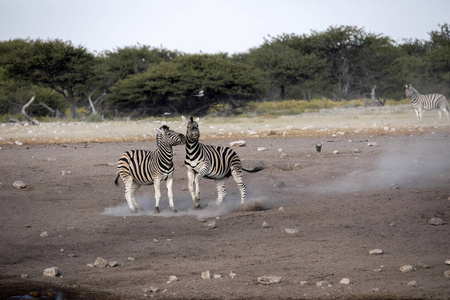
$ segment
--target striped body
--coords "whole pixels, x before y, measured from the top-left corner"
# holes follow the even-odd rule
[[[166,181],[170,207],[171,210],[175,211],[173,200],[172,186],[173,182],[172,176],[174,171],[172,146],[179,145],[185,143],[185,138],[183,135],[173,131],[166,126],[163,126],[159,129],[155,129],[157,132],[157,149],[153,151],[137,150],[132,150],[128,151],[119,159],[118,166],[118,173],[115,181],[118,185],[118,178],[121,177],[125,185],[125,197],[131,211],[134,212],[141,208],[135,198],[135,194],[141,185],[150,185],[154,184],[155,188],[155,212],[159,212],[159,203],[161,195],[160,188],[161,181]]]
[[[412,102],[413,108],[415,109],[416,115],[420,122],[422,118],[423,110],[431,110],[438,109],[439,119],[440,121],[442,117],[442,112],[444,112],[450,121],[448,105],[448,101],[444,95],[436,93],[432,94],[425,95],[419,94],[417,90],[413,88],[411,84],[406,86],[405,93],[405,97],[410,98]]]
[[[218,194],[216,202],[219,206],[226,195],[224,184],[231,175],[237,184],[241,194],[241,204],[245,203],[246,193],[246,186],[242,179],[242,171],[255,172],[262,170],[262,168],[247,169],[242,166],[241,161],[235,151],[228,147],[206,145],[199,142],[200,133],[198,127],[198,123],[191,118],[190,122],[187,122],[186,143],[186,150],[185,165],[187,169],[188,181],[188,187],[196,207],[200,207],[199,188],[199,183],[203,177],[215,180]],[[186,120],[183,116],[185,122]]]

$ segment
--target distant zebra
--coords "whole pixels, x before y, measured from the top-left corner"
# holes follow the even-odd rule
[[[188,122],[184,116],[182,118],[184,122],[187,122],[186,141],[186,149],[185,166],[187,167],[188,183],[188,188],[190,192],[196,208],[200,208],[199,187],[199,183],[203,177],[215,180],[218,194],[218,197],[216,201],[217,205],[220,205],[226,194],[224,185],[228,177],[232,176],[239,188],[241,196],[241,204],[244,204],[246,195],[246,186],[242,179],[242,171],[253,172],[257,172],[263,169],[262,167],[257,167],[250,169],[243,167],[239,158],[235,151],[228,147],[206,145],[199,142],[200,134],[198,126],[198,117],[195,122],[192,117]]]
[[[121,177],[125,185],[125,197],[131,211],[136,213],[138,209],[142,209],[135,198],[135,192],[139,189],[141,185],[149,185],[154,184],[155,192],[155,207],[154,212],[159,214],[159,202],[161,197],[160,186],[160,181],[166,181],[169,200],[170,210],[176,212],[173,201],[173,194],[172,190],[173,180],[172,176],[174,171],[172,146],[183,144],[186,142],[184,135],[176,132],[169,129],[169,127],[164,125],[158,129],[156,127],[157,137],[157,149],[153,151],[137,150],[131,150],[126,152],[120,159],[118,163],[118,173],[115,182],[118,186],[118,178]]]
[[[411,99],[414,110],[415,108],[416,115],[419,121],[421,121],[422,117],[423,110],[429,110],[438,109],[439,119],[440,121],[442,118],[442,111],[446,114],[448,120],[450,121],[448,105],[448,102],[445,96],[437,93],[425,95],[419,94],[417,90],[410,85],[406,85],[404,96]]]

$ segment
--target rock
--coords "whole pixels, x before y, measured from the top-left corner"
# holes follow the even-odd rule
[[[309,284],[309,282],[307,281],[300,281],[300,286],[308,286]]]
[[[316,282],[316,286],[321,287],[331,287],[331,284],[327,281],[318,281],[320,282]]]
[[[420,262],[418,262],[417,265],[417,267],[421,268],[426,269],[430,268],[430,266],[424,263]]]
[[[49,232],[45,231],[41,233],[40,236],[41,238],[45,238],[49,237],[48,233]]]
[[[450,270],[446,270],[444,273],[444,277],[449,278],[450,278]]]
[[[178,278],[176,276],[172,275],[173,276],[169,276],[169,277],[168,283],[175,282],[173,281],[178,281]]]
[[[399,189],[399,185],[396,183],[395,183],[391,185],[390,189]]]
[[[353,148],[350,150],[354,153],[361,153],[361,150],[357,148]]]
[[[19,190],[24,189],[27,187],[25,183],[21,181],[16,181],[13,183],[13,187]]]
[[[261,276],[263,277],[258,277],[258,283],[264,284],[266,285],[271,284],[278,283],[282,282],[283,278],[282,277],[274,276]]]
[[[230,146],[235,147],[242,147],[246,146],[246,141],[242,140],[240,140],[236,141],[230,142]]]
[[[263,228],[269,228],[270,226],[269,225],[265,220],[262,225]]]
[[[27,274],[21,274],[21,278],[23,279],[27,279],[29,275]]]
[[[160,291],[161,290],[157,287],[152,286],[148,288],[146,288],[142,291],[145,293],[155,293]]]
[[[279,212],[284,212],[284,208],[283,207],[279,207],[278,211],[279,209]]]
[[[218,274],[214,274],[213,277],[215,279],[221,279],[222,277],[222,275]]]
[[[94,265],[94,267],[102,268],[106,268],[107,264],[107,260],[100,257],[99,257],[95,260]]]
[[[381,249],[373,249],[369,251],[369,255],[379,255],[383,254],[383,250]]]
[[[339,154],[339,150],[335,150],[334,149],[333,154]]]
[[[377,146],[379,145],[375,142],[369,142],[368,141],[367,146]]]
[[[265,151],[268,150],[264,147],[259,147],[258,146],[257,151]]]
[[[299,230],[297,229],[285,228],[285,233],[289,234],[294,235],[299,233]]]
[[[214,221],[210,221],[208,222],[203,226],[208,229],[212,229],[216,228],[216,222]]]
[[[70,171],[61,171],[61,175],[63,176],[70,175],[74,172]]]
[[[450,265],[450,259],[447,259],[445,262],[445,264]]]
[[[135,258],[131,257],[128,257],[127,260],[131,261],[135,261]]]
[[[343,278],[340,282],[340,284],[342,284],[347,285],[351,283],[350,281],[351,280],[347,278]]]
[[[118,266],[118,262],[116,261],[110,261],[107,263],[107,267],[114,267]]]
[[[234,278],[237,276],[236,273],[230,272],[229,275],[229,277],[233,279]]]
[[[159,243],[159,239],[158,241],[155,237],[153,240],[154,243]]]
[[[381,272],[384,270],[381,268],[376,268],[372,270],[375,272]]]
[[[409,281],[407,285],[410,286],[417,287],[417,282],[415,281],[410,281],[410,283]]]
[[[54,277],[61,276],[60,269],[57,267],[52,267],[50,268],[46,268],[43,273],[43,276]]]
[[[207,279],[211,279],[212,277],[211,273],[208,269],[208,271],[203,272],[202,271],[201,278],[205,280]]]
[[[431,218],[429,222],[429,224],[436,226],[441,225],[447,224],[440,218]]]
[[[404,273],[415,271],[417,269],[412,265],[405,265],[400,267],[400,271]]]

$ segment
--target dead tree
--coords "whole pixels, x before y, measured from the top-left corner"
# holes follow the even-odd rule
[[[30,106],[35,99],[36,97],[34,92],[31,92],[32,96],[30,100],[22,107],[21,111],[22,115],[24,115],[27,120],[33,125],[40,125],[40,124],[37,120],[33,119],[26,113],[26,109]]]
[[[375,84],[370,94],[371,100],[371,101],[372,102],[368,103],[366,96],[369,93],[365,93],[364,96],[364,103],[365,107],[369,106],[384,106],[386,100],[384,98],[383,101],[382,101],[376,98],[375,93],[376,86]]]
[[[91,99],[92,94],[95,92],[95,88],[94,91],[93,91],[88,95],[88,99],[91,109],[93,115],[97,115],[97,112],[95,108],[95,105],[100,104],[103,102],[106,95],[106,94],[104,91],[93,103]]]

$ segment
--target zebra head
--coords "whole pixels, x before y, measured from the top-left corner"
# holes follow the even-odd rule
[[[199,117],[198,119],[197,117],[195,121],[194,122],[193,117],[190,117],[189,122],[183,115],[183,121],[187,123],[187,125],[186,138],[189,140],[198,140],[200,136],[200,132],[198,126]]]
[[[407,98],[411,98],[412,95],[413,97],[413,95],[418,93],[416,89],[415,91],[415,87],[414,89],[411,83],[408,87],[408,85],[405,85],[406,88],[404,93],[404,97]]]
[[[157,133],[157,143],[158,147],[161,145],[171,146],[175,146],[179,145],[184,144],[186,143],[186,139],[184,135],[169,129],[169,127],[165,125],[164,125],[159,128],[154,128]]]

